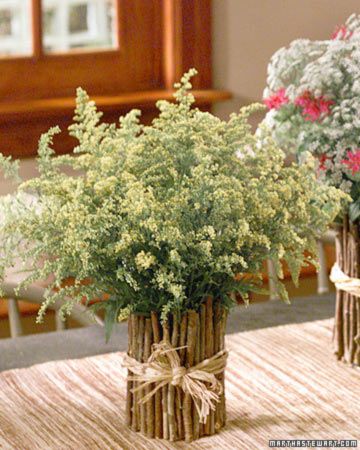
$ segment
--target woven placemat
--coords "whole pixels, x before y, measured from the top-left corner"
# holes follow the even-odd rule
[[[360,439],[360,371],[346,366],[336,361],[331,351],[331,322],[327,320],[262,329],[229,335],[226,340],[230,355],[226,378],[228,421],[226,428],[215,436],[200,439],[189,446],[181,442],[173,443],[157,440],[150,440],[130,430],[124,425],[125,389],[126,372],[121,368],[121,353],[114,353],[77,360],[51,362],[25,369],[11,370],[0,374],[0,448],[21,450],[100,449],[142,449],[151,450],[181,448],[206,449],[231,449],[252,450],[267,449],[269,439]]]

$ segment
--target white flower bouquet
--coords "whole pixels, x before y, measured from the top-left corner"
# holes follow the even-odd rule
[[[354,202],[350,208],[350,216],[355,221],[360,215],[360,60],[360,16],[352,15],[345,24],[337,28],[329,40],[321,41],[311,41],[307,39],[294,40],[287,48],[280,48],[273,56],[268,67],[267,86],[264,93],[264,101],[269,110],[265,120],[278,144],[298,155],[305,151],[309,151],[315,155],[318,161],[318,171],[319,177],[327,180],[332,184],[351,194]]]
[[[360,16],[354,15],[350,16],[345,25],[337,27],[330,39],[322,41],[311,41],[307,39],[294,40],[287,48],[282,48],[273,55],[268,68],[267,86],[264,93],[264,101],[269,109],[265,121],[270,128],[275,141],[284,148],[296,154],[300,163],[302,152],[311,152],[317,159],[317,173],[319,178],[329,184],[340,188],[351,195],[353,201],[349,204],[348,213],[337,227],[336,249],[337,263],[333,269],[331,277],[337,288],[337,299],[335,329],[335,352],[338,358],[352,364],[360,365],[360,348],[359,289],[354,290],[354,286],[360,286],[359,252],[360,244],[359,234],[360,210]]]

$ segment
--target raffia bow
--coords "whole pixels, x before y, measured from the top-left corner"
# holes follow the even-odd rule
[[[203,361],[195,366],[188,368],[181,366],[180,360],[177,350],[180,348],[173,348],[167,341],[163,341],[158,344],[153,344],[153,351],[146,363],[141,363],[128,355],[124,355],[123,360],[123,366],[135,375],[127,377],[129,381],[134,381],[142,383],[130,391],[134,393],[142,390],[153,383],[157,385],[139,400],[140,404],[146,403],[159,389],[168,384],[175,386],[180,386],[185,393],[189,393],[193,399],[199,415],[199,421],[204,424],[211,410],[215,410],[215,404],[220,401],[220,396],[223,391],[222,385],[215,375],[219,374],[225,370],[228,353],[226,350],[220,351],[210,358]]]
[[[332,268],[330,275],[330,280],[335,284],[336,288],[340,290],[345,291],[355,296],[360,297],[360,279],[350,277],[343,272],[338,263],[335,263]]]

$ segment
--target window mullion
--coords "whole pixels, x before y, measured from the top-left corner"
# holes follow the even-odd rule
[[[116,32],[116,46],[118,49],[121,44],[122,46],[123,38],[124,38],[123,34],[122,21],[126,19],[122,16],[122,10],[123,12],[122,5],[123,7],[122,2],[124,0],[114,0],[115,8],[115,20],[116,26],[114,31]]]
[[[41,57],[43,53],[43,47],[42,24],[42,0],[32,0],[32,39],[33,57],[37,58]]]

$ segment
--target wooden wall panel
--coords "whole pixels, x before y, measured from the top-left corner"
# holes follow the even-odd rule
[[[163,35],[164,61],[164,80],[166,87],[171,88],[174,82],[178,81],[183,73],[193,67],[197,69],[199,73],[197,77],[193,80],[194,87],[202,89],[211,88],[212,84],[211,49],[211,0],[164,0],[163,7],[164,24]]]

